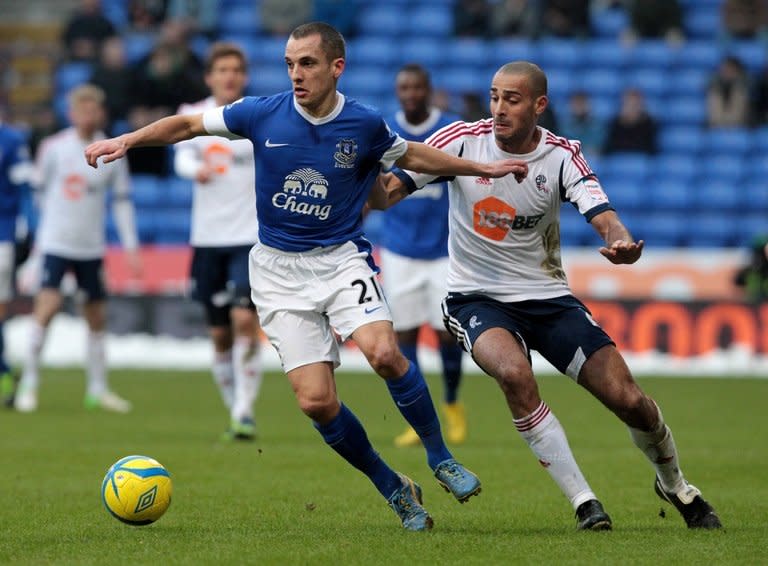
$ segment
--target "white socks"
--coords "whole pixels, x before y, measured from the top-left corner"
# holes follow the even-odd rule
[[[628,427],[631,437],[634,442],[646,456],[654,467],[664,490],[676,494],[686,486],[679,464],[677,449],[671,432],[664,422],[660,409],[656,405],[658,413],[658,422],[655,428],[648,432]]]
[[[253,406],[259,392],[262,381],[262,375],[260,358],[259,343],[247,337],[237,336],[234,342],[232,352],[232,363],[234,371],[234,401],[231,408],[231,418],[238,421],[245,418],[253,419]]]
[[[86,366],[87,382],[87,395],[96,397],[100,397],[108,391],[107,380],[105,346],[105,331],[93,331],[89,330],[87,336]]]
[[[556,417],[551,412],[547,405],[542,401],[538,407],[529,415],[520,419],[514,419],[515,426],[536,456],[569,500],[575,510],[579,505],[596,497],[588,485],[573,456],[563,429]]]
[[[46,328],[40,325],[37,321],[33,321],[30,331],[28,348],[21,380],[19,384],[20,389],[28,389],[37,390],[39,386],[39,370],[42,348],[45,342]]]
[[[222,400],[227,408],[231,410],[233,405],[234,397],[234,376],[232,356],[232,350],[228,350],[224,352],[214,351],[214,358],[212,366],[212,372],[214,381],[220,393]]]

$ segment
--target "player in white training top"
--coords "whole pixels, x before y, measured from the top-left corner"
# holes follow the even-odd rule
[[[25,412],[37,410],[40,358],[48,325],[61,306],[60,284],[66,272],[73,272],[79,289],[85,294],[83,313],[88,325],[86,370],[87,376],[85,407],[128,413],[132,405],[108,388],[105,354],[106,296],[102,271],[102,265],[105,247],[106,197],[108,189],[112,190],[113,215],[132,273],[139,275],[141,267],[127,165],[123,162],[111,164],[103,169],[94,170],[82,163],[81,155],[87,145],[106,136],[100,131],[105,117],[103,90],[91,85],[82,85],[69,94],[69,118],[72,126],[44,140],[39,148],[33,182],[40,193],[41,213],[35,245],[42,258],[42,273],[41,288],[35,298],[33,321],[23,373],[15,400],[15,409]]]
[[[679,467],[677,449],[657,404],[641,391],[611,339],[591,317],[586,307],[571,294],[560,260],[559,210],[562,202],[572,203],[607,243],[599,252],[613,263],[634,263],[641,255],[643,241],[635,242],[612,208],[598,180],[581,154],[579,142],[561,138],[537,125],[537,119],[547,106],[547,80],[540,68],[526,61],[505,64],[494,76],[490,92],[492,119],[450,125],[435,133],[425,143],[451,154],[482,162],[512,156],[528,162],[528,176],[519,184],[510,178],[458,177],[451,182],[448,295],[443,304],[446,326],[483,369],[498,381],[513,416],[516,428],[572,504],[579,529],[606,530],[613,525],[577,465],[559,421],[541,399],[530,363],[530,350],[537,350],[559,370],[582,385],[625,422],[636,445],[645,453],[656,470],[655,489],[661,498],[675,505],[690,528],[720,528],[720,520],[697,488],[687,483]],[[434,176],[399,171],[370,204],[378,208],[402,198],[409,191],[430,182]]]
[[[255,433],[253,407],[263,377],[259,357],[259,328],[254,305],[251,300],[248,273],[248,253],[259,237],[255,209],[253,145],[247,140],[232,140],[219,136],[203,136],[177,143],[174,164],[178,175],[195,181],[192,209],[191,240],[193,255],[191,270],[191,296],[203,305],[214,350],[213,376],[225,404],[230,411],[230,425],[224,439],[253,440]],[[206,61],[205,80],[213,95],[195,104],[183,105],[178,114],[197,114],[216,107],[232,103],[242,97],[247,81],[247,60],[242,50],[232,43],[216,43],[211,47]]]
[[[378,110],[348,98],[335,89],[345,66],[345,41],[339,32],[324,22],[312,22],[295,28],[286,43],[285,64],[293,89],[267,97],[246,97],[229,105],[194,115],[168,117],[118,138],[97,142],[86,148],[85,157],[94,168],[100,158],[107,163],[124,156],[129,147],[166,144],[208,134],[247,138],[254,144],[259,241],[250,253],[250,277],[252,296],[265,332],[278,353],[301,410],[310,418],[328,446],[368,477],[408,530],[419,531],[431,529],[433,520],[422,505],[422,491],[413,481],[391,469],[372,446],[364,428],[350,408],[339,401],[333,372],[341,360],[334,332],[354,340],[378,375],[382,377],[398,410],[420,435],[428,464],[438,482],[461,502],[480,492],[480,479],[455,460],[444,441],[429,390],[418,367],[409,363],[398,348],[387,305],[379,287],[370,243],[363,237],[362,210],[381,169],[392,164],[438,175],[479,174],[497,177],[509,174],[526,175],[526,163],[516,159],[483,164],[460,159],[416,142],[407,142],[391,132]],[[313,474],[324,473],[309,464]]]

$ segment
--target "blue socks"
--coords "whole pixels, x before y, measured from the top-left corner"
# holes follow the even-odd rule
[[[428,465],[434,470],[437,465],[443,461],[452,457],[445,444],[441,434],[439,421],[429,391],[422,375],[417,365],[411,363],[405,375],[397,379],[389,379],[385,380],[391,395],[402,415],[418,434],[427,452]]]
[[[353,466],[364,473],[372,482],[380,493],[387,499],[402,485],[398,475],[384,462],[373,448],[362,425],[353,413],[342,403],[340,412],[333,420],[324,425],[314,422],[314,426],[320,433],[327,444]]]
[[[458,391],[461,380],[462,362],[463,349],[456,344],[445,345],[441,343],[439,350],[442,362],[443,371],[444,393],[444,399],[446,403],[451,404],[455,403],[458,398]]]

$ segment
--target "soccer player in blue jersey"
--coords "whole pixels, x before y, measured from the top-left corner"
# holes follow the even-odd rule
[[[247,97],[229,105],[197,114],[164,118],[137,131],[90,145],[84,153],[89,164],[95,167],[100,158],[106,164],[124,156],[130,147],[168,144],[208,134],[251,139],[254,149],[259,240],[250,254],[250,280],[253,298],[263,329],[277,351],[302,411],[311,419],[327,444],[370,479],[409,531],[429,530],[434,522],[422,505],[421,488],[408,478],[392,470],[374,450],[358,418],[338,399],[333,371],[339,364],[339,351],[333,330],[354,340],[378,375],[384,378],[396,406],[419,435],[427,453],[427,460],[439,483],[461,502],[480,492],[480,480],[455,460],[444,443],[432,401],[421,372],[398,349],[389,311],[378,284],[369,242],[363,238],[361,212],[383,163],[437,175],[479,175],[494,179],[511,173],[520,179],[528,172],[524,161],[504,159],[483,164],[451,156],[418,143],[408,142],[392,133],[378,111],[347,98],[335,89],[345,66],[345,45],[342,36],[328,24],[315,22],[296,27],[287,41],[284,58],[293,90],[268,97]]]
[[[31,167],[29,159],[29,152],[22,134],[14,129],[0,122],[0,395],[5,405],[12,405],[15,383],[4,354],[4,340],[3,323],[6,317],[8,304],[14,292],[13,278],[14,277],[16,225],[24,192],[29,190],[27,183]]]
[[[443,414],[447,440],[454,444],[463,443],[466,437],[466,422],[464,408],[457,398],[461,377],[462,350],[452,335],[445,330],[442,319],[441,302],[446,293],[446,281],[448,270],[448,188],[446,182],[436,182],[416,192],[409,198],[383,213],[381,264],[384,289],[389,303],[400,350],[413,364],[417,365],[417,345],[420,327],[428,323],[437,333],[443,373]],[[400,69],[396,78],[395,89],[401,108],[388,122],[394,131],[406,140],[422,142],[439,129],[460,120],[459,116],[444,112],[431,105],[431,79],[426,69],[416,64],[408,64]],[[421,440],[413,427],[409,427],[395,439],[395,445],[401,447],[419,445]]]

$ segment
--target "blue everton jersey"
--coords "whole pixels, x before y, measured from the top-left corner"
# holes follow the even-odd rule
[[[380,161],[388,162],[398,159],[407,149],[406,142],[392,133],[378,111],[337,93],[337,105],[330,114],[322,118],[313,118],[294,102],[292,91],[266,97],[247,97],[223,108],[207,111],[204,117],[205,129],[212,134],[226,135],[230,132],[251,141],[254,149],[256,176],[255,181],[260,243],[286,251],[297,252],[354,241],[367,245],[363,238],[361,212],[380,168]],[[220,115],[224,124],[216,123]]]
[[[19,215],[22,192],[26,190],[27,171],[29,166],[29,155],[23,136],[17,131],[4,125],[0,124],[0,241],[10,241],[15,239],[16,223],[17,216]]]
[[[447,256],[448,226],[449,221],[448,210],[449,205],[447,181],[430,184],[415,192],[399,203],[383,213],[381,245],[389,250],[403,256],[419,259],[434,259]],[[433,107],[428,118],[423,124],[413,125],[407,122],[403,113],[399,111],[389,123],[393,130],[407,140],[422,142],[439,129],[461,119],[457,116],[443,112]]]

